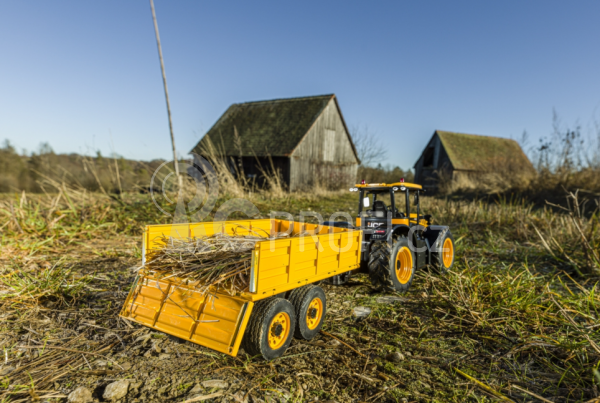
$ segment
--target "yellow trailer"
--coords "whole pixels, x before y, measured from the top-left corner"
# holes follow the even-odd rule
[[[204,291],[201,283],[164,275],[147,268],[141,270],[135,280],[120,315],[124,318],[229,355],[236,356],[241,345],[251,355],[262,355],[266,360],[281,356],[290,344],[293,336],[310,340],[320,331],[326,311],[326,299],[323,290],[313,283],[359,268],[361,256],[362,230],[271,219],[217,222],[146,226],[143,240],[143,263],[148,252],[159,247],[161,238],[168,237],[179,239],[209,236],[218,233],[233,235],[247,235],[261,232],[270,236],[287,232],[289,237],[257,242],[253,251],[248,289],[230,295],[222,290]]]

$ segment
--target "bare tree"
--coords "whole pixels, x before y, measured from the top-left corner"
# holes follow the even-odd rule
[[[381,162],[387,156],[387,149],[376,134],[369,129],[367,125],[358,125],[351,128],[350,133],[362,166],[369,166],[376,162]]]

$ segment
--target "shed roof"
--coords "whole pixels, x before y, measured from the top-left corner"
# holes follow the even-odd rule
[[[317,96],[281,99],[232,104],[213,126],[196,146],[193,151],[200,153],[203,147],[207,145],[209,139],[216,147],[227,155],[246,156],[289,156],[300,142],[330,101],[335,98],[335,94]],[[236,130],[240,140],[236,140]]]
[[[528,171],[534,171],[533,166],[519,145],[515,140],[505,138],[468,134],[437,130],[434,134],[437,133],[454,169],[457,170],[478,171],[483,169],[492,167],[498,164],[510,164],[512,168],[520,169]]]

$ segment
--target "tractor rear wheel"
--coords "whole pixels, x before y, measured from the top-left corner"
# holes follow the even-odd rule
[[[269,299],[258,301],[255,305],[253,310],[242,342],[242,346],[247,353],[253,356],[260,355],[266,360],[271,360],[279,357],[284,354],[291,342],[296,324],[296,317],[294,307],[288,300],[281,298],[269,298]]]
[[[322,288],[311,284],[292,290],[289,296],[290,301],[294,307],[297,320],[294,335],[298,339],[311,340],[320,332],[326,312],[326,297]]]
[[[437,272],[441,274],[445,273],[453,267],[455,256],[455,246],[453,237],[450,230],[446,230],[439,238],[432,249],[431,254],[432,266]]]
[[[390,288],[392,285],[389,273],[389,262],[392,249],[387,241],[380,241],[372,243],[369,258],[369,275],[372,285],[379,290],[384,290]]]
[[[390,291],[407,292],[413,280],[416,266],[416,260],[414,252],[411,249],[408,240],[405,236],[401,236],[391,245],[385,241],[375,242],[372,246],[369,262],[369,273],[372,284],[377,289],[385,291]]]

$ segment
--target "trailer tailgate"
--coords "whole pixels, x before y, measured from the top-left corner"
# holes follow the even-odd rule
[[[254,303],[245,299],[220,293],[216,294],[202,293],[192,287],[187,287],[175,279],[162,280],[141,273],[136,279],[120,315],[124,318],[163,332],[204,346],[229,355],[235,356],[238,351],[244,331],[252,310]]]

